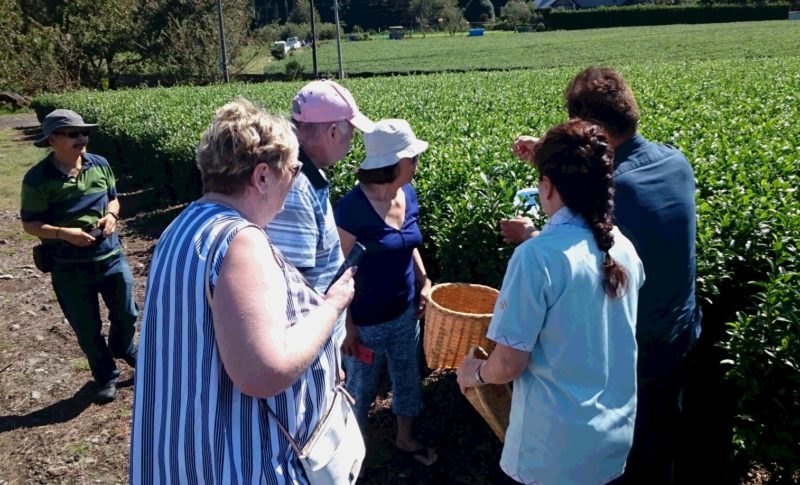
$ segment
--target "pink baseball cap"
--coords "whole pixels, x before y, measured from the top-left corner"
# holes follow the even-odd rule
[[[306,84],[292,100],[292,117],[295,121],[314,123],[334,122],[346,120],[356,128],[363,132],[368,133],[374,129],[374,123],[360,112],[354,99],[349,90],[332,80],[318,80]]]

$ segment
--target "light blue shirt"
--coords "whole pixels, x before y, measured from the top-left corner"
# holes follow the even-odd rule
[[[276,216],[266,229],[271,240],[289,262],[299,269],[309,284],[320,294],[324,294],[337,270],[344,260],[339,237],[329,197],[329,184],[320,170],[315,167],[302,150],[299,157],[303,164],[302,170],[294,182],[286,198],[283,211]],[[335,330],[339,341],[343,341],[345,333],[344,311],[336,323]]]
[[[632,443],[636,406],[636,367],[637,351],[635,332],[638,291],[644,280],[643,267],[630,241],[614,228],[614,243],[610,255],[626,268],[628,275],[628,290],[621,299],[610,299],[603,290],[603,254],[597,246],[592,232],[582,217],[565,207],[554,214],[538,236],[520,245],[510,260],[488,333],[490,339],[515,349],[532,353],[527,368],[514,380],[510,420],[500,464],[508,475],[524,483],[559,484],[604,484],[622,473]]]

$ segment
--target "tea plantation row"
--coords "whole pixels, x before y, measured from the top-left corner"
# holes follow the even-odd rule
[[[795,56],[800,49],[800,30],[794,21],[771,21],[689,25],[677,25],[560,31],[538,33],[488,32],[484,37],[468,37],[464,34],[448,37],[415,36],[401,41],[376,40],[342,43],[343,66],[346,73],[355,74],[394,72],[429,72],[523,68],[541,69],[587,65],[593,63],[616,66],[637,64],[641,62],[686,62],[742,58]],[[303,49],[281,61],[269,62],[265,71],[270,74],[284,74],[287,62],[298,61],[306,73],[312,72],[311,49]],[[336,43],[330,41],[322,44],[318,52],[319,72],[338,73]],[[246,71],[254,75],[262,73],[251,68]]]
[[[800,340],[797,247],[800,240],[800,198],[797,194],[800,154],[800,56],[780,59],[724,60],[694,63],[646,63],[623,69],[639,99],[642,114],[641,133],[652,139],[673,144],[685,152],[694,166],[697,183],[699,297],[705,314],[705,331],[721,333],[726,322],[730,337],[728,375],[738,394],[737,448],[741,458],[793,469],[800,463]],[[474,282],[498,286],[513,248],[501,242],[497,220],[513,214],[512,197],[517,189],[535,184],[533,168],[514,159],[508,145],[520,133],[539,134],[566,118],[561,93],[576,68],[565,69],[364,79],[347,81],[364,112],[373,118],[406,117],[420,136],[432,145],[421,161],[416,181],[422,213],[421,221],[428,264],[436,280]],[[102,131],[92,141],[92,150],[107,155],[128,186],[155,187],[160,197],[182,200],[197,197],[200,189],[193,161],[193,149],[216,108],[239,95],[263,104],[269,111],[285,113],[298,83],[139,90],[37,97],[36,106],[39,114],[56,107],[69,106],[101,124]],[[352,169],[363,155],[363,145],[357,137],[350,157],[336,166],[332,175],[334,201],[354,184]]]

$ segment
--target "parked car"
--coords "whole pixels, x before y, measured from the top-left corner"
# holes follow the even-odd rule
[[[290,37],[286,39],[286,44],[289,50],[291,50],[298,49],[302,47],[302,44],[298,37]]]
[[[406,31],[403,26],[389,26],[388,29],[389,33],[388,37],[390,40],[394,39],[395,40],[400,40],[404,39]]]
[[[272,50],[274,50],[279,46],[283,48],[284,54],[288,52],[290,48],[286,41],[274,41],[272,45]]]

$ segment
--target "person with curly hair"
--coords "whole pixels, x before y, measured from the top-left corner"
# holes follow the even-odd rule
[[[461,390],[490,383],[501,384],[513,381],[511,413],[500,463],[502,470],[515,481],[523,483],[606,483],[622,474],[632,441],[636,408],[636,367],[637,349],[635,332],[638,291],[644,280],[643,266],[631,242],[614,226],[613,152],[601,127],[583,120],[573,120],[552,128],[536,146],[533,161],[539,175],[540,203],[549,220],[539,235],[518,246],[510,259],[487,336],[498,344],[487,360],[466,357],[456,373]]]
[[[264,228],[283,208],[284,202],[302,166],[298,159],[298,142],[289,120],[269,115],[242,98],[220,107],[201,139],[195,157],[203,182],[203,197],[189,205],[162,234],[154,252],[149,275],[136,376],[129,473],[131,483],[308,483],[297,453],[281,431],[281,427],[303,447],[332,403],[338,378],[339,347],[332,337],[333,326],[354,295],[353,270],[349,270],[323,296],[309,287],[300,272],[273,247]]]

